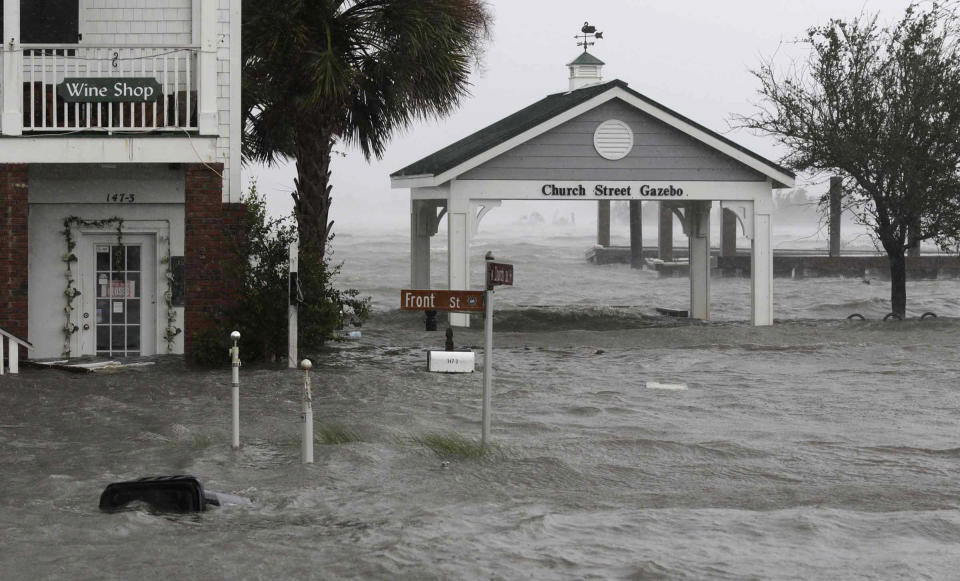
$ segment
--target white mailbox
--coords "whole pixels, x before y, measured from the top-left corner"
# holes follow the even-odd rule
[[[475,366],[475,353],[471,351],[428,351],[428,371],[432,372],[451,373],[473,373]]]

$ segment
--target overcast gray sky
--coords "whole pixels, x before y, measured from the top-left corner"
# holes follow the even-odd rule
[[[340,148],[347,156],[334,158],[331,218],[336,221],[335,232],[358,232],[373,228],[408,229],[408,191],[390,189],[389,174],[549,94],[567,89],[567,64],[580,52],[573,37],[587,20],[605,34],[590,51],[605,62],[604,80],[620,79],[647,96],[765,156],[777,160],[782,156],[771,140],[741,130],[729,131],[731,115],[753,113],[757,84],[749,72],[762,58],[777,54],[780,61],[805,54],[794,42],[809,27],[835,17],[851,18],[862,11],[879,12],[884,23],[899,20],[910,0],[593,0],[489,0],[495,20],[482,71],[474,75],[472,94],[450,118],[415,125],[392,141],[383,159],[367,162],[358,151]],[[293,209],[290,198],[295,172],[292,165],[245,168],[245,182],[256,177],[260,191],[267,193],[271,213],[284,215]],[[510,221],[510,208],[501,208],[489,216]],[[591,203],[584,214],[595,211]]]

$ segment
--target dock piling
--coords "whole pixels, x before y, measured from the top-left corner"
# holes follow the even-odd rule
[[[642,215],[641,200],[629,200],[629,207],[630,246],[631,252],[630,260],[631,268],[635,269],[639,269],[643,266],[642,247],[642,225],[641,221]]]
[[[606,247],[610,246],[610,200],[598,200],[598,221],[597,246]]]
[[[829,202],[829,257],[836,257],[840,256],[841,217],[842,183],[842,179],[837,176],[830,177]]]

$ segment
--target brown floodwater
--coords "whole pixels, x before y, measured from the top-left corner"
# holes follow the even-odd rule
[[[493,434],[497,448],[484,459],[439,455],[421,442],[433,434],[479,438],[481,374],[445,375],[426,373],[424,350],[442,344],[442,334],[418,331],[419,318],[397,313],[374,317],[361,340],[333,346],[318,357],[313,375],[317,463],[299,464],[300,371],[244,367],[241,379],[241,451],[231,451],[229,370],[191,370],[176,358],[159,358],[151,367],[84,375],[33,369],[0,378],[0,579],[240,578],[245,579],[334,578],[421,579],[471,578],[794,579],[948,579],[960,568],[958,384],[959,321],[853,322],[793,321],[758,330],[742,323],[683,324],[636,315],[627,326],[620,315],[594,309],[546,331],[510,330],[528,324],[532,313],[508,311],[498,316]],[[213,509],[194,515],[161,514],[142,507],[113,515],[97,511],[98,494],[111,481],[176,472],[194,474],[210,489],[250,497],[254,506]],[[482,345],[482,332],[458,331],[458,346]],[[648,389],[647,382],[686,383],[684,392]],[[326,432],[349,433],[355,441],[327,445]]]
[[[651,315],[655,306],[685,308],[689,283],[618,265],[595,267],[582,260],[593,236],[519,231],[511,234],[479,234],[471,253],[475,286],[479,284],[485,250],[515,264],[515,288],[497,290],[492,437],[497,447],[484,458],[435,453],[431,437],[479,439],[482,374],[442,375],[425,372],[425,349],[443,347],[443,333],[425,333],[419,316],[397,311],[399,290],[408,283],[407,240],[403,235],[337,236],[334,259],[345,261],[340,283],[372,295],[375,315],[363,328],[362,340],[336,344],[316,356],[314,369],[315,465],[300,465],[300,371],[246,366],[241,375],[241,451],[230,450],[230,369],[188,370],[179,358],[160,358],[148,367],[85,375],[32,368],[0,380],[0,579],[591,579],[954,579],[960,569],[960,363],[960,280],[909,282],[908,321],[882,323],[889,304],[889,283],[878,279],[774,280],[775,326],[749,327],[749,279],[714,279],[711,284],[714,323],[685,323]],[[98,495],[109,482],[178,472],[198,476],[208,489],[249,497],[254,504],[185,515],[160,514],[142,506],[112,515],[97,511]],[[482,370],[482,332],[457,330],[457,347],[475,347]],[[443,235],[434,238],[434,283],[444,285]],[[649,389],[646,382],[686,384],[687,390]],[[845,321],[851,312],[863,313],[868,322]],[[918,321],[924,311],[935,311],[939,319]]]

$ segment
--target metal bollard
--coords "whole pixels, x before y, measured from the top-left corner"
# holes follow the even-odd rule
[[[313,422],[312,397],[309,373],[312,367],[312,362],[308,359],[303,359],[300,364],[300,368],[304,370],[304,385],[302,397],[302,440],[301,455],[302,463],[306,464],[314,462],[313,446]]]
[[[233,341],[233,346],[229,351],[231,359],[232,373],[232,446],[234,450],[240,449],[239,426],[239,369],[241,365],[239,357],[239,351],[238,342],[241,336],[238,331],[233,331],[230,336]]]

